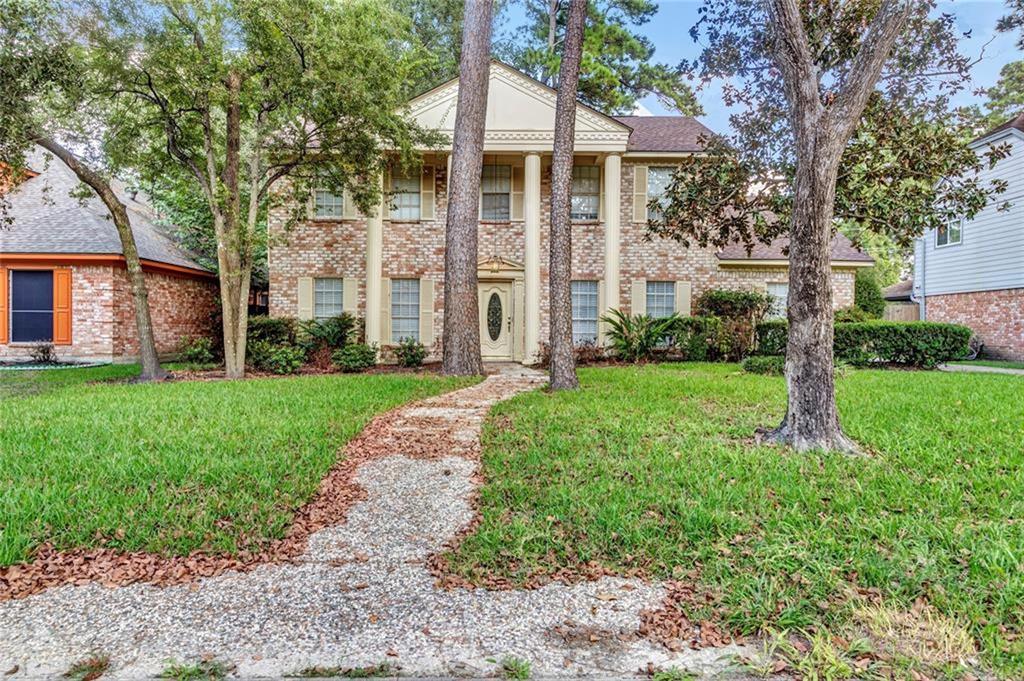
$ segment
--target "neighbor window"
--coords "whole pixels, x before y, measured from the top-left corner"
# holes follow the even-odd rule
[[[648,281],[646,285],[646,291],[647,313],[650,317],[661,318],[668,317],[675,313],[675,283],[671,281]]]
[[[10,320],[11,324],[10,341],[16,343],[53,342],[53,331],[54,275],[52,270],[12,270],[10,274]]]
[[[481,187],[481,220],[510,220],[511,172],[511,166],[505,165],[484,165],[482,170]]]
[[[419,295],[419,279],[394,279],[391,283],[391,342],[398,343],[405,339],[419,340],[419,308],[420,304]]]
[[[415,221],[420,219],[420,179],[418,175],[402,176],[393,175],[391,181],[392,200],[391,219],[401,221]]]
[[[572,171],[571,216],[572,220],[598,220],[600,197],[600,170],[598,166],[573,166]]]
[[[781,319],[786,317],[789,286],[788,283],[778,283],[772,282],[767,284],[767,294],[771,297],[773,302],[772,307],[767,316],[770,318]]]
[[[315,218],[341,218],[343,214],[343,195],[339,194],[335,194],[327,190],[319,189],[314,192],[315,214]]]
[[[596,343],[598,338],[598,319],[599,309],[597,281],[571,281],[572,332],[574,345]]]
[[[650,208],[651,201],[657,200],[658,203],[663,205],[662,199],[664,196],[670,183],[675,168],[670,166],[660,167],[653,166],[648,168],[647,182],[648,218],[655,221],[661,217],[661,210],[657,208]]]
[[[936,247],[959,244],[961,241],[961,220],[954,220],[937,228],[936,233]]]
[[[314,284],[314,315],[316,319],[326,319],[342,315],[343,309],[343,278],[316,278]]]

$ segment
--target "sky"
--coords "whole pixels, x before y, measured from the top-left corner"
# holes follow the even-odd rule
[[[1007,12],[1003,0],[960,0],[939,3],[938,11],[953,14],[962,32],[970,31],[970,36],[960,40],[960,50],[972,58],[983,57],[972,71],[973,83],[955,98],[954,105],[967,105],[981,100],[973,91],[995,84],[1002,65],[1024,58],[1015,45],[1018,37],[1016,33],[996,33],[995,28],[997,20]],[[654,60],[674,65],[685,59],[691,61],[699,55],[702,46],[690,39],[689,30],[697,21],[701,0],[660,0],[658,14],[648,23],[638,29],[653,42],[655,49]],[[716,132],[727,132],[729,111],[721,99],[720,83],[712,83],[696,93],[706,113],[698,119]],[[653,95],[640,101],[646,110],[657,115],[669,113]],[[514,3],[509,9],[508,21],[513,25],[522,19],[522,11]],[[992,40],[981,55],[982,46]]]

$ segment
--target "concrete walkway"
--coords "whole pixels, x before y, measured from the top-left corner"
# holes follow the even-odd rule
[[[105,678],[136,678],[159,674],[171,659],[187,664],[206,658],[223,662],[244,677],[277,677],[315,667],[367,667],[385,662],[404,676],[493,676],[501,659],[512,656],[529,662],[534,676],[631,676],[655,668],[675,667],[711,677],[730,670],[736,655],[754,652],[740,647],[673,651],[636,635],[641,610],[658,608],[666,592],[661,585],[611,577],[573,586],[556,584],[530,591],[445,590],[437,587],[424,562],[474,518],[471,498],[479,482],[479,431],[492,404],[541,385],[547,377],[521,367],[488,377],[483,383],[396,410],[375,420],[372,440],[361,445],[382,451],[358,468],[354,480],[367,491],[367,498],[351,507],[346,522],[312,534],[306,551],[295,564],[265,565],[246,573],[230,573],[184,585],[163,588],[142,584],[110,589],[96,584],[58,587],[25,599],[0,602],[0,673],[12,679],[61,675],[74,663],[95,654],[109,655],[111,667]]]
[[[982,365],[956,364],[941,364],[937,367],[940,371],[951,372],[982,373],[1014,375],[1024,376],[1024,369],[1017,369],[1002,367],[994,367]]]

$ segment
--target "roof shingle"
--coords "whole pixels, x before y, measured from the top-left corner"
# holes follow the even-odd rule
[[[721,260],[767,260],[788,261],[788,256],[785,251],[789,243],[789,237],[779,237],[768,244],[756,243],[749,254],[742,243],[733,243],[720,250],[716,256]],[[852,244],[849,238],[840,233],[835,233],[831,241],[831,261],[873,263],[874,259]]]
[[[616,120],[632,129],[627,146],[628,152],[699,152],[704,150],[707,142],[714,134],[711,130],[692,117],[682,116],[614,116]]]

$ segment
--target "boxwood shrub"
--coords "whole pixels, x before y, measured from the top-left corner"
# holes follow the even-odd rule
[[[967,326],[930,322],[894,322],[876,321],[859,323],[839,323],[835,324],[834,351],[836,359],[858,365],[864,365],[875,362],[930,368],[942,362],[960,359],[968,353],[972,332]],[[758,352],[763,355],[781,354],[785,352],[787,333],[786,321],[770,321],[757,326]]]

